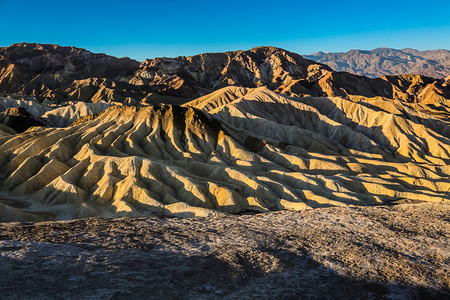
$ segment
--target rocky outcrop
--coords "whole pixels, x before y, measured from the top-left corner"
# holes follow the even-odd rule
[[[185,220],[177,218],[93,218],[59,222],[19,223],[0,223],[0,263],[3,272],[0,290],[3,299],[52,299],[56,296],[66,299],[78,298],[137,299],[159,298],[168,299],[200,299],[211,300],[219,298],[234,299],[315,299],[328,300],[363,299],[446,299],[450,297],[449,267],[450,205],[424,203],[419,205],[407,205],[364,207],[332,207],[300,212],[281,212],[220,218],[201,218]],[[55,274],[69,274],[73,274],[55,280]],[[23,278],[27,278],[27,284],[23,285]]]
[[[6,47],[0,48],[0,55],[20,66],[35,74],[57,74],[64,77],[75,78],[106,77],[116,79],[129,76],[133,73],[139,64],[138,62],[127,58],[118,58],[102,54],[96,54],[83,49],[72,47],[64,47],[56,45],[29,43],[20,43]]]
[[[96,54],[83,49],[72,47],[63,47],[55,45],[28,43],[22,43],[0,48],[0,91],[7,93],[15,93],[25,95],[32,95],[41,100],[50,99],[59,102],[70,100],[75,96],[83,96],[75,100],[91,101],[99,98],[97,94],[105,80],[109,80],[109,85],[119,85],[123,82],[127,82],[139,66],[139,62],[126,58],[117,58],[103,54]],[[90,79],[89,83],[91,91],[87,91],[76,82]],[[105,95],[101,100],[108,100],[109,95]]]
[[[147,59],[142,64],[126,58],[116,58],[100,54],[94,54],[86,50],[70,47],[61,47],[54,45],[26,44],[17,44],[0,50],[0,92],[34,96],[40,101],[48,99],[56,103],[71,101],[121,103],[128,105],[137,105],[182,104],[228,86],[233,86],[254,88],[263,86],[278,93],[296,97],[311,96],[338,96],[348,99],[352,99],[381,97],[410,102],[440,102],[450,98],[450,86],[442,79],[436,79],[422,75],[390,76],[374,79],[343,72],[336,72],[326,65],[306,59],[297,54],[274,47],[259,47],[244,51],[234,51],[222,53],[207,53],[189,57]]]
[[[156,87],[165,94],[192,99],[227,86],[259,87],[264,85],[273,90],[296,78],[305,78],[307,74],[307,68],[313,62],[305,59],[301,56],[278,48],[270,47],[259,47],[246,51],[237,51],[222,53],[209,53],[188,57],[166,58],[149,59],[142,63],[131,82],[138,85],[148,85]],[[332,71],[327,67],[323,65],[320,67]]]

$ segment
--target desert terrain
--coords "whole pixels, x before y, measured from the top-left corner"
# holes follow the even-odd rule
[[[300,212],[285,211],[250,215],[190,219],[170,218],[120,218],[112,219],[94,218],[69,221],[30,223],[0,223],[0,262],[3,269],[0,284],[3,299],[46,299],[50,298],[91,299],[275,299],[445,299],[450,297],[449,269],[450,205],[425,203],[416,205],[406,204],[388,206],[321,208]]]
[[[0,292],[5,299],[88,298],[98,299],[149,298],[223,298],[406,299],[440,299],[449,298],[450,218],[450,79],[443,66],[438,74],[401,74],[367,77],[334,70],[326,65],[279,48],[259,47],[244,51],[203,54],[187,57],[149,59],[141,63],[128,58],[118,58],[73,47],[21,43],[0,49],[0,258],[4,271],[0,277]],[[392,50],[388,55],[431,55],[406,50],[399,54]]]

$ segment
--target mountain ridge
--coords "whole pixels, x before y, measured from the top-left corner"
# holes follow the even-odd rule
[[[142,63],[126,58],[116,58],[101,54],[95,54],[83,49],[53,45],[28,44],[22,43],[0,49],[0,92],[8,94],[31,95],[42,101],[47,99],[56,103],[71,101],[122,103],[130,105],[147,104],[182,104],[220,89],[227,86],[239,86],[253,88],[265,86],[272,90],[289,96],[342,97],[349,99],[382,97],[410,102],[439,102],[450,97],[450,88],[444,79],[436,79],[422,75],[407,76],[402,75],[389,79],[385,77],[373,79],[344,72],[338,72],[324,64],[309,60],[298,54],[278,48],[265,46],[244,51],[240,50],[220,53],[208,53],[185,57],[148,59]]]
[[[321,51],[308,55],[304,55],[306,58],[329,65],[332,68],[337,71],[344,71],[359,75],[362,75],[374,78],[386,75],[394,75],[419,74],[435,78],[444,78],[450,75],[450,51],[445,49],[427,50],[422,51],[410,48],[396,49],[385,47],[380,47],[372,50],[366,50],[354,49],[347,52],[327,52]]]

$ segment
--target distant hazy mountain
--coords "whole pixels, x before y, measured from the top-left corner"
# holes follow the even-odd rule
[[[352,50],[345,53],[340,52],[336,53],[326,52],[320,51],[304,57],[327,65],[337,71],[344,71],[360,75],[371,77],[378,77],[385,75],[418,74],[424,75],[436,78],[443,78],[450,75],[450,51],[441,49],[435,50],[420,51],[408,48],[399,50],[388,48],[379,48],[370,51],[360,50]]]

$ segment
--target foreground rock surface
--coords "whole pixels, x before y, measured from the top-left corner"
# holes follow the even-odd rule
[[[381,298],[400,299],[442,299],[450,297],[449,261],[450,257],[450,205],[425,203],[416,205],[323,208],[300,212],[277,212],[265,214],[193,219],[159,218],[86,219],[60,222],[26,223],[0,223],[0,263],[2,270],[0,277],[0,292],[3,299],[45,298],[134,299],[146,298],[165,299],[211,299],[215,298],[236,299],[292,299],[304,298],[321,299],[377,299]]]

